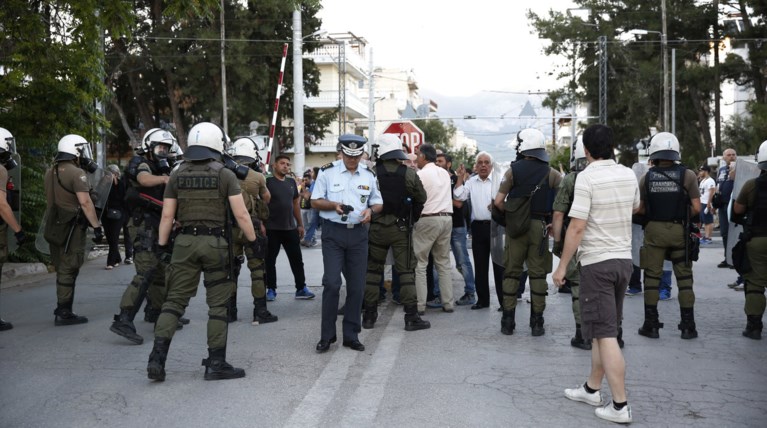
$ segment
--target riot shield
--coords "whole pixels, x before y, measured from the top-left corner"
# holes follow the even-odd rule
[[[47,222],[47,210],[45,210],[41,219],[40,225],[39,225],[35,241],[35,247],[37,251],[45,255],[50,255],[50,248],[48,243],[44,237],[45,225]]]
[[[731,200],[727,208],[721,208],[728,210],[729,218],[732,219],[732,209],[733,203],[746,181],[756,178],[760,175],[761,171],[753,160],[747,160],[742,157],[738,157],[736,161],[736,167],[735,180]],[[743,230],[742,226],[730,221],[729,223],[727,249],[726,250],[726,259],[728,264],[732,265],[732,248],[737,244],[739,235]]]
[[[90,194],[97,216],[100,221],[105,210],[108,198],[114,179],[113,174],[107,170],[100,168],[92,174],[88,174],[87,173],[91,189]]]
[[[500,225],[494,221],[491,221],[491,259],[495,264],[504,265],[505,261],[504,253],[505,239],[506,235],[505,231],[505,227]],[[490,177],[492,185],[491,188],[491,203],[493,203],[495,196],[498,192],[502,178],[508,166],[504,167],[497,162],[494,162]]]
[[[21,224],[21,170],[22,168],[20,156],[16,153],[12,153],[11,158],[17,163],[16,167],[8,171],[8,181],[6,187],[6,192],[7,200],[18,223]],[[7,247],[9,253],[15,252],[18,248],[15,237],[14,231],[9,227],[7,229]]]

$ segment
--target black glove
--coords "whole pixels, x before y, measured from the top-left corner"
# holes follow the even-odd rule
[[[21,231],[15,233],[14,235],[16,239],[18,246],[21,246],[25,241],[26,243],[26,236],[23,230],[19,230]]]
[[[256,240],[248,242],[248,247],[251,251],[250,257],[251,256],[257,259],[264,259],[266,255],[267,242],[267,238],[257,235]]]
[[[172,254],[172,250],[171,245],[167,244],[165,245],[157,245],[157,249],[156,254],[158,258],[162,263],[166,264],[170,264]]]
[[[104,237],[103,228],[100,226],[93,229],[94,231],[94,237],[92,240],[94,243],[99,244],[101,243]]]
[[[554,241],[553,246],[552,253],[558,257],[561,258],[563,249],[563,241]]]

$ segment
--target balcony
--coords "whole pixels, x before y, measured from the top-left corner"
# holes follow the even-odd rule
[[[316,153],[325,153],[336,152],[339,135],[335,134],[326,134],[324,138],[320,140],[313,144],[307,146],[310,151]]]
[[[344,51],[345,55],[346,72],[350,75],[359,80],[363,80],[367,79],[368,73],[367,65],[364,58],[358,54],[347,44]],[[321,46],[310,54],[304,56],[313,60],[317,64],[331,64],[338,65],[339,57],[339,45],[331,44]]]
[[[316,109],[333,109],[339,107],[339,93],[336,89],[335,91],[322,91],[319,96],[306,98],[304,102],[306,107]],[[365,119],[369,117],[369,112],[368,105],[360,99],[353,93],[347,90],[345,94],[346,114],[349,119]]]

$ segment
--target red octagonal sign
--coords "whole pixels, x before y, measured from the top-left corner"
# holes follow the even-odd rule
[[[404,145],[408,148],[407,153],[414,153],[415,149],[421,145],[424,141],[424,133],[411,121],[392,122],[383,132],[385,134],[392,134],[398,136]]]

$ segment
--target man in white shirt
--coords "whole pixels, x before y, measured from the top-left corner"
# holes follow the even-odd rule
[[[447,171],[435,164],[437,153],[435,148],[428,144],[422,144],[416,162],[419,168],[418,175],[427,193],[427,199],[420,217],[414,228],[413,239],[413,249],[417,261],[416,274],[417,308],[419,313],[425,312],[427,293],[426,274],[429,254],[431,251],[440,279],[440,293],[442,301],[442,310],[446,312],[453,312],[452,270],[449,253],[452,228],[452,201],[450,176]]]
[[[475,283],[478,299],[471,309],[481,309],[490,307],[489,278],[488,279],[491,244],[491,207],[494,195],[492,181],[490,177],[493,167],[493,159],[489,153],[483,151],[477,154],[474,169],[477,174],[469,177],[463,165],[460,166],[456,172],[458,179],[453,195],[457,199],[462,201],[471,200],[472,253],[475,269]],[[503,304],[502,287],[504,269],[503,265],[492,263],[496,292],[499,302]]]
[[[699,168],[699,176],[700,180],[699,187],[701,210],[700,218],[703,229],[704,235],[701,239],[701,244],[709,244],[712,242],[711,237],[713,230],[713,217],[714,209],[712,205],[712,198],[716,188],[716,184],[713,178],[710,177],[710,168],[708,165],[704,165]]]

